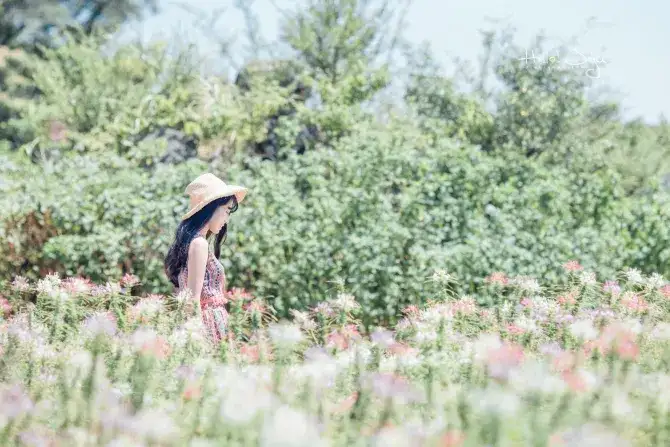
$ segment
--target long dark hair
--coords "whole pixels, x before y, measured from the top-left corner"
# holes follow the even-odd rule
[[[227,196],[215,200],[209,203],[192,216],[187,219],[182,221],[177,228],[175,238],[165,258],[164,263],[165,270],[168,277],[171,282],[175,287],[179,287],[178,277],[182,269],[187,265],[189,248],[191,242],[209,221],[219,206],[227,204],[232,199],[234,203],[231,209],[231,214],[237,210],[238,206],[237,199],[233,196]],[[214,254],[218,259],[220,256],[220,248],[227,235],[227,222],[216,236],[214,244]]]

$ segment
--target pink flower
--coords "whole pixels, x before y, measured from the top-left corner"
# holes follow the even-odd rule
[[[265,304],[261,301],[256,299],[252,301],[243,306],[244,310],[250,313],[258,313],[262,314],[262,313],[266,312],[267,308]]]
[[[250,301],[254,298],[249,292],[244,289],[234,287],[224,293],[225,297],[231,302],[236,301]]]
[[[509,372],[523,361],[524,357],[523,347],[510,343],[504,343],[502,346],[489,350],[486,362],[489,374],[492,377],[502,379],[506,379]]]
[[[89,294],[94,286],[92,282],[86,278],[76,277],[72,277],[64,280],[61,285],[62,289],[67,292],[73,294]]]
[[[527,297],[524,297],[520,302],[521,306],[522,306],[525,308],[532,308],[532,304],[533,304],[531,299]]]
[[[258,362],[260,355],[260,349],[258,345],[251,345],[245,344],[240,347],[240,353],[248,362],[253,363]]]
[[[567,294],[558,296],[557,300],[559,304],[564,305],[572,305],[576,303],[575,293],[574,292],[570,292]]]
[[[473,298],[463,298],[459,300],[452,303],[452,314],[457,315],[459,314],[468,315],[472,314],[476,312],[476,304]]]
[[[643,312],[647,310],[649,306],[647,302],[641,297],[636,294],[630,293],[626,293],[621,300],[621,303],[627,308],[633,311],[638,312]]]
[[[13,281],[12,283],[12,287],[15,291],[20,292],[24,292],[30,289],[30,285],[27,279],[21,276],[16,276]]]
[[[492,284],[505,285],[509,284],[509,280],[505,274],[506,273],[500,272],[495,272],[485,278],[485,281]]]
[[[141,352],[148,355],[152,356],[158,359],[165,359],[170,355],[171,351],[171,347],[165,338],[159,336],[154,339],[149,341],[142,345]]]
[[[408,305],[408,306],[404,308],[402,312],[406,315],[409,316],[416,316],[419,314],[419,310],[418,306],[414,305]]]
[[[320,314],[326,317],[330,317],[334,315],[335,313],[334,309],[332,307],[329,303],[325,302],[320,302],[314,309],[315,314]]]
[[[339,350],[345,350],[348,346],[348,342],[346,338],[338,330],[334,330],[327,336],[326,341],[326,347],[333,347]]]
[[[156,334],[154,330],[141,328],[133,332],[131,340],[133,344],[138,351],[144,355],[145,355],[159,359],[163,359],[169,356],[171,352],[171,347],[165,338]]]
[[[624,337],[618,341],[616,347],[616,351],[621,359],[634,361],[638,359],[639,353],[639,347],[635,341],[630,337]]]
[[[358,398],[358,392],[354,392],[337,405],[333,411],[338,414],[349,412],[353,407]]]
[[[571,391],[576,392],[583,392],[587,390],[587,384],[583,375],[583,374],[578,371],[563,371],[561,375],[563,380]]]
[[[342,330],[342,334],[350,340],[354,339],[359,340],[361,339],[361,336],[355,324],[347,324]]]
[[[603,287],[603,291],[607,293],[612,293],[613,295],[617,295],[621,292],[621,288],[617,282],[609,280],[604,283]]]
[[[513,323],[507,325],[507,332],[512,335],[520,335],[526,332],[524,329],[518,326]]]
[[[138,277],[130,273],[125,273],[127,274],[124,274],[120,281],[121,286],[125,288],[131,288],[136,285],[140,282]]]
[[[67,128],[65,124],[58,120],[50,120],[49,125],[48,134],[51,141],[56,143],[61,142],[67,138]]]
[[[400,398],[410,400],[414,400],[417,396],[412,388],[410,383],[405,377],[391,373],[373,373],[368,378],[368,386],[370,386],[374,394],[384,399],[389,398]]]
[[[11,305],[7,299],[0,295],[0,313],[6,316],[10,314],[12,309]]]
[[[198,398],[202,395],[202,391],[200,385],[196,383],[191,383],[186,386],[182,394],[182,398],[186,401],[190,401]]]
[[[554,356],[552,363],[554,369],[559,372],[564,372],[572,370],[576,364],[576,356],[571,352],[567,351],[563,351]]]
[[[639,348],[635,340],[637,336],[628,329],[620,324],[616,323],[612,323],[604,329],[600,337],[596,342],[596,346],[603,355],[607,355],[613,348],[619,357],[626,360],[636,360],[639,354]]]
[[[493,314],[490,310],[485,309],[481,309],[479,312],[480,317],[485,320],[492,318]]]
[[[438,445],[441,447],[458,447],[462,446],[466,438],[465,434],[458,430],[451,430],[444,434],[440,439]]]
[[[569,272],[573,272],[582,270],[583,268],[579,263],[579,262],[575,260],[571,260],[563,264],[564,271],[565,270]]]
[[[393,354],[400,355],[415,355],[419,352],[417,349],[409,346],[409,345],[400,342],[396,342],[388,347],[389,352]]]
[[[660,293],[666,298],[669,298],[670,300],[670,284],[667,284],[665,285],[659,289]]]

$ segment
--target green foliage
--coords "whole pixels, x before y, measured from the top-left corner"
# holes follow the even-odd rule
[[[194,78],[189,66],[183,60],[166,58],[163,47],[157,44],[144,50],[134,45],[123,46],[110,57],[102,53],[100,40],[91,36],[81,43],[70,40],[67,44],[54,49],[46,49],[43,58],[28,55],[22,58],[20,65],[23,76],[12,82],[8,79],[10,97],[4,105],[12,111],[10,120],[0,125],[0,136],[12,137],[15,146],[21,146],[30,153],[37,151],[45,157],[74,151],[78,153],[109,151],[125,152],[137,135],[157,127],[184,127],[193,116],[194,89],[188,89]],[[11,95],[27,83],[32,85],[38,96]]]
[[[12,244],[12,256],[3,255],[4,263],[0,266],[3,276],[21,273],[33,278],[52,266],[69,275],[82,275],[97,281],[118,277],[127,272],[133,272],[141,277],[146,288],[150,290],[164,290],[169,286],[161,265],[179,216],[186,207],[187,199],[183,193],[184,186],[207,168],[203,163],[195,161],[176,166],[158,166],[151,171],[133,167],[129,162],[116,158],[101,159],[83,156],[57,163],[52,173],[40,172],[38,168],[27,169],[21,173],[40,177],[40,182],[20,182],[21,194],[2,202],[2,209],[6,210],[4,228],[6,240]]]
[[[399,309],[414,302],[426,285],[421,272],[430,266],[454,272],[463,280],[460,291],[474,291],[488,273],[496,270],[556,279],[557,267],[571,257],[594,269],[601,258],[599,274],[610,275],[627,264],[668,271],[668,250],[657,250],[670,242],[670,233],[658,227],[660,202],[650,199],[626,201],[616,173],[604,168],[595,172],[549,167],[525,157],[504,158],[465,146],[457,146],[450,138],[431,143],[411,125],[398,125],[377,130],[365,129],[341,141],[331,150],[318,151],[301,157],[292,156],[279,166],[261,164],[251,174],[253,197],[248,206],[253,215],[238,224],[246,234],[232,246],[231,275],[265,296],[275,296],[278,310],[315,305],[332,285],[326,282],[342,275],[371,318],[391,318]],[[644,205],[651,214],[634,211]],[[644,252],[655,252],[655,258],[639,255]]]
[[[349,76],[352,71],[359,71],[360,66],[376,69],[381,59],[386,58],[382,64],[390,60],[399,43],[403,17],[397,18],[398,12],[410,2],[403,1],[391,6],[392,2],[388,0],[362,1],[358,0],[343,0],[327,1],[311,0],[303,7],[288,14],[282,25],[282,40],[297,52],[298,58],[308,66],[314,78],[325,78],[335,83]]]
[[[29,0],[0,1],[0,44],[15,47],[22,47],[31,51],[39,50],[40,45],[52,45],[58,41],[61,33],[67,30],[77,30],[89,35],[94,31],[117,26],[129,19],[140,17],[148,5],[155,10],[155,0],[41,0],[37,2]]]

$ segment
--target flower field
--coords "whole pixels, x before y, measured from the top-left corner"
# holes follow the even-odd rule
[[[214,347],[205,337],[198,313],[190,310],[186,296],[131,296],[136,279],[128,275],[119,282],[96,285],[82,279],[50,275],[33,283],[19,277],[1,294],[0,359],[0,445],[51,446],[220,446],[536,446],[670,446],[670,285],[659,275],[646,276],[630,268],[618,277],[602,281],[575,262],[568,262],[562,282],[546,285],[533,278],[493,273],[485,280],[494,305],[481,306],[479,296],[456,296],[450,290],[457,278],[441,270],[431,276],[445,292],[421,306],[409,306],[395,327],[365,330],[356,319],[360,309],[355,297],[341,290],[309,312],[294,311],[292,322],[275,320],[271,306],[241,289],[228,291],[230,309],[229,340]]]

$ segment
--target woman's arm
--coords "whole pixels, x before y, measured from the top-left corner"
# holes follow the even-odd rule
[[[187,286],[190,290],[192,294],[192,299],[199,304],[204,280],[208,254],[208,244],[205,239],[198,237],[193,240],[189,246],[188,263],[188,271]]]

